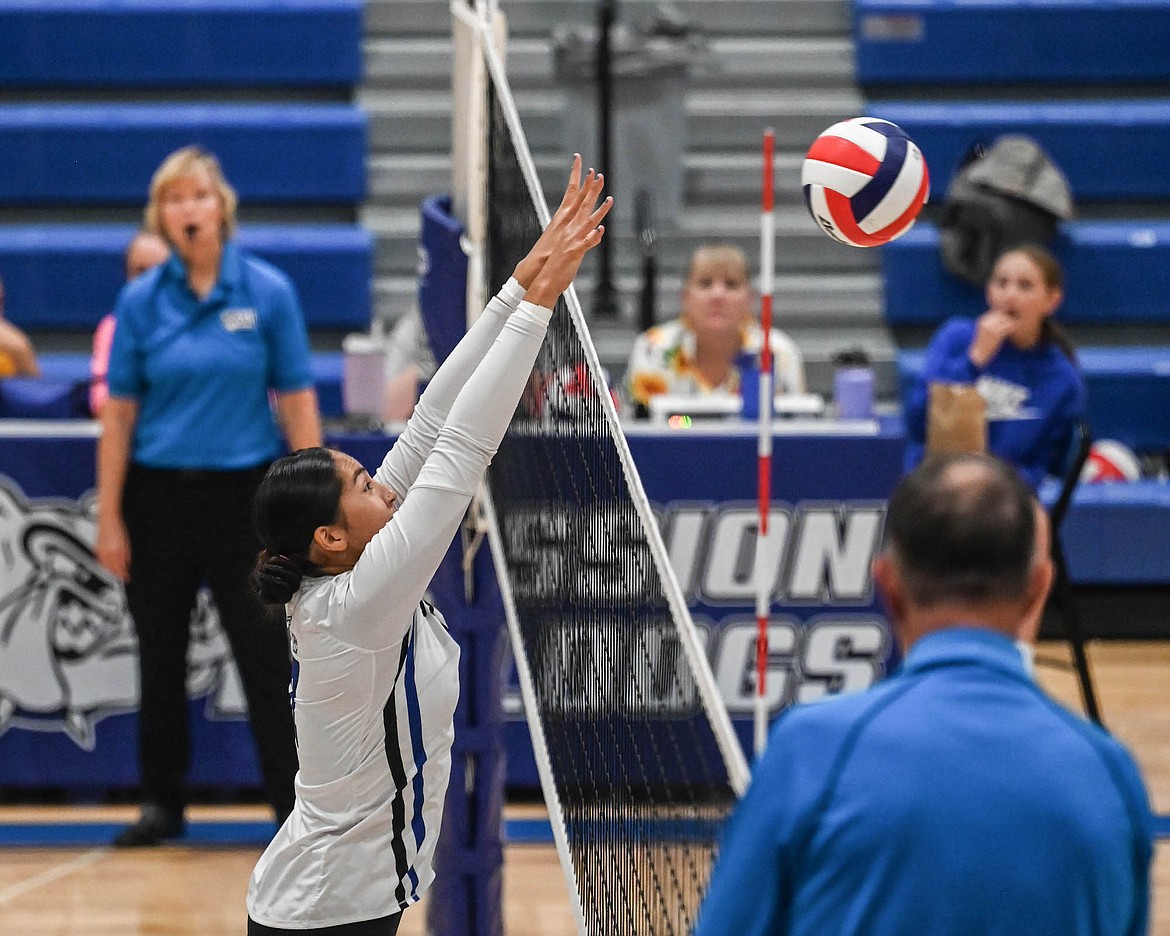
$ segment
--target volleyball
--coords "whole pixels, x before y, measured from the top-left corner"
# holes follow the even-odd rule
[[[817,137],[810,148],[802,165],[801,182],[807,208],[821,229],[836,241],[856,247],[873,247],[887,243],[902,235],[912,226],[929,194],[929,174],[921,151],[903,130],[893,123],[876,118],[859,117],[833,124]]]
[[[1081,475],[1081,480],[1086,483],[1104,483],[1141,480],[1141,468],[1138,458],[1132,450],[1122,443],[1115,440],[1104,439],[1094,443]]]

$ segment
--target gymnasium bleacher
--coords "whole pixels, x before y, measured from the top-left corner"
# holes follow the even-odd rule
[[[194,142],[215,152],[241,198],[238,243],[286,271],[298,289],[315,350],[314,370],[325,416],[341,415],[339,334],[370,327],[374,239],[356,220],[366,192],[367,114],[353,102],[362,73],[362,1],[351,0],[170,0],[148,3],[117,0],[23,0],[0,7],[0,84],[8,101],[0,107],[0,274],[7,288],[9,318],[33,336],[47,381],[68,385],[88,381],[88,336],[112,305],[122,282],[122,254],[144,206],[151,174],[168,152]]]
[[[1170,62],[1164,54],[1165,37],[1170,29],[1170,6],[1157,0],[1038,0],[855,0],[856,71],[862,86],[952,85],[1009,86],[1071,86],[1108,85],[1133,86],[1170,81]]]
[[[933,203],[913,230],[880,251],[884,318],[895,337],[898,378],[902,393],[922,366],[926,341],[938,324],[951,315],[979,315],[985,308],[982,292],[951,276],[940,261],[938,230],[933,224],[953,175],[970,149],[1010,132],[1033,136],[1070,180],[1077,217],[1061,225],[1053,247],[1066,269],[1066,297],[1058,315],[1073,337],[1088,387],[1088,418],[1094,437],[1119,440],[1156,467],[1170,449],[1170,175],[1164,170],[1170,149],[1170,64],[1163,41],[1170,30],[1170,4],[1162,0],[856,0],[853,23],[858,80],[867,98],[867,113],[897,122],[920,144],[931,171]],[[1148,477],[1134,483],[1080,486],[1065,529],[1072,577],[1081,586],[1158,586],[1166,583],[1164,534],[1170,515],[1170,490],[1163,479]]]

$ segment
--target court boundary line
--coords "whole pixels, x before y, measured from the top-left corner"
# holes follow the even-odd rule
[[[70,875],[97,862],[109,853],[109,848],[99,848],[88,851],[61,864],[43,871],[32,877],[0,890],[0,906],[8,903],[17,898]]]
[[[69,848],[74,847],[108,846],[126,822],[92,821],[60,822],[21,821],[0,823],[0,848],[33,847]],[[252,821],[188,821],[186,835],[169,841],[165,844],[183,847],[265,847],[276,831],[272,820]],[[552,828],[546,818],[518,818],[504,820],[504,844],[524,845],[533,844],[553,844]]]

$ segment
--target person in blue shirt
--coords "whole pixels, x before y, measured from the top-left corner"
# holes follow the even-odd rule
[[[240,250],[232,241],[237,199],[213,154],[190,146],[168,155],[152,178],[145,226],[163,237],[171,249],[170,259],[124,286],[115,306],[116,323],[108,370],[109,397],[101,413],[98,467],[96,557],[124,582],[139,641],[139,767],[143,802],[140,818],[114,840],[118,846],[151,845],[183,833],[190,746],[187,721],[186,662],[190,616],[201,583],[209,586],[242,681],[268,800],[281,821],[292,808],[297,760],[287,693],[291,670],[283,623],[268,616],[249,586],[249,574],[259,544],[251,523],[251,499],[269,464],[286,450],[321,445],[321,431],[306,332],[296,292],[284,273]]]
[[[988,450],[1016,466],[1034,490],[1048,473],[1059,471],[1075,425],[1084,418],[1086,404],[1084,379],[1078,369],[1072,344],[1052,318],[1063,298],[1063,273],[1058,261],[1044,248],[1031,244],[1016,247],[999,256],[985,290],[989,310],[975,320],[958,317],[945,321],[930,342],[923,370],[904,405],[907,440],[906,469],[911,469],[921,461],[925,450],[929,385],[934,382],[973,384],[987,403]]]
[[[889,502],[886,545],[872,568],[905,659],[894,675],[868,691],[790,708],[776,720],[747,792],[729,822],[694,936],[905,936],[910,933],[937,936],[1136,936],[1147,931],[1153,827],[1144,785],[1131,755],[1108,734],[1052,701],[1030,678],[1013,639],[1034,626],[1053,576],[1045,515],[1015,469],[991,455],[934,455],[901,481]]]

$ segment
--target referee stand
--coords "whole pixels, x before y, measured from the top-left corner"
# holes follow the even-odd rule
[[[461,651],[459,670],[460,694],[455,713],[451,770],[441,832],[434,857],[435,879],[430,889],[427,910],[427,932],[433,936],[502,936],[503,811],[506,771],[503,735],[502,680],[504,657],[508,647],[502,601],[489,549],[479,548],[478,502],[473,500],[460,537],[454,542],[432,580],[431,593]],[[426,198],[421,205],[420,246],[427,259],[420,277],[418,293],[419,312],[436,364],[444,362],[466,330],[468,259],[461,244],[465,226],[452,214],[452,196],[441,194]]]
[[[506,768],[503,740],[502,675],[507,643],[502,604],[489,549],[481,549],[466,531],[452,546],[431,583],[433,592],[451,633],[460,646],[460,695],[455,714],[451,772],[440,836],[434,860],[436,878],[431,887],[427,911],[427,931],[434,936],[503,936],[502,891],[503,855],[502,829]],[[478,506],[473,502],[468,522],[472,521]],[[469,554],[470,567],[464,572],[463,558]]]

